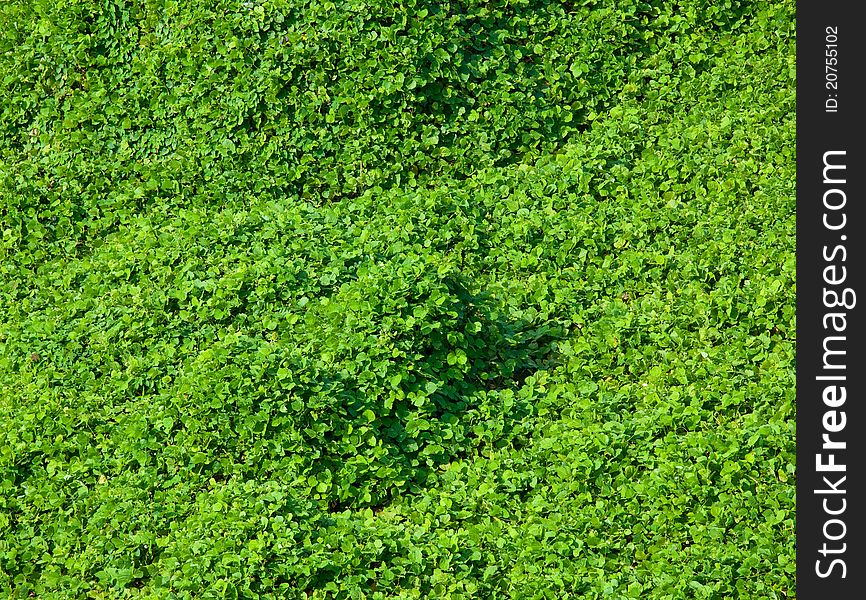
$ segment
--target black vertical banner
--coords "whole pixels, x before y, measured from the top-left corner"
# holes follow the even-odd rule
[[[797,2],[797,472],[797,597],[801,600],[832,598],[840,600],[866,598],[866,534],[863,515],[866,510],[866,409],[866,373],[864,324],[864,242],[866,227],[862,205],[866,202],[863,112],[866,108],[862,82],[866,69],[866,39],[861,2],[812,1]]]

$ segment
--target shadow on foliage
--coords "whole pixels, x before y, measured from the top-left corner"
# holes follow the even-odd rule
[[[363,316],[369,329],[353,340],[354,347],[322,370],[296,361],[294,374],[301,384],[294,393],[304,406],[294,415],[304,422],[304,448],[317,459],[307,466],[309,475],[319,482],[317,490],[333,511],[348,506],[381,506],[395,492],[423,487],[433,468],[474,452],[480,444],[506,440],[512,427],[532,409],[514,400],[502,402],[501,392],[518,389],[531,374],[556,362],[555,342],[565,333],[558,329],[509,319],[495,307],[494,299],[485,292],[472,293],[460,276],[449,276],[436,281],[436,285],[410,287],[395,313],[374,304]],[[341,316],[332,326],[344,336],[350,327]],[[484,430],[483,423],[491,418],[499,424],[496,434]],[[318,330],[326,332],[331,328],[314,319]],[[328,343],[327,332],[321,341]]]

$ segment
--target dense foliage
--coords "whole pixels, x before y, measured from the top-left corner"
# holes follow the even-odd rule
[[[369,1],[14,0],[0,5],[0,591],[14,598],[770,598],[794,597],[794,7],[792,2],[464,0],[438,3]]]

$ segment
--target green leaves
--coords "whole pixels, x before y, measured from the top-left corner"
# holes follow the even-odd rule
[[[780,597],[793,594],[794,125],[792,4],[622,3],[612,7],[535,2],[379,3],[93,3],[0,4],[0,423],[0,587],[9,597],[423,598]]]

